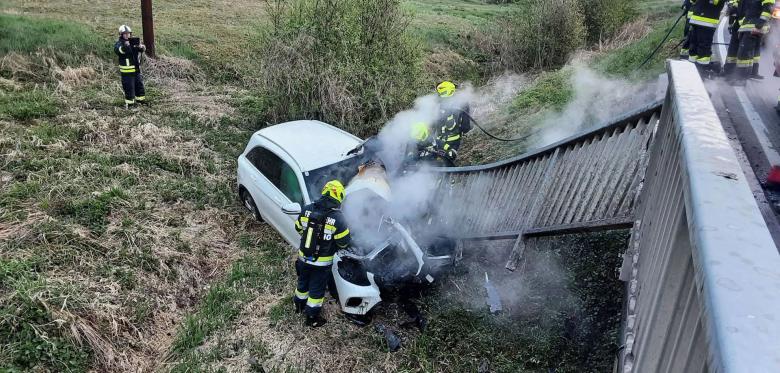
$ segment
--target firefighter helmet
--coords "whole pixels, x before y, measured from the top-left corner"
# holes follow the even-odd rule
[[[322,190],[322,195],[324,196],[326,195],[331,197],[336,200],[340,203],[344,200],[344,187],[339,180],[331,180],[325,184]]]
[[[419,142],[423,141],[429,137],[429,130],[427,124],[423,122],[417,122],[412,126],[410,136],[415,140]]]
[[[132,31],[130,27],[126,25],[121,25],[119,28],[119,32],[120,34],[125,33],[132,33]]]
[[[437,87],[437,91],[440,97],[451,97],[455,92],[456,88],[455,84],[449,81],[442,81]]]

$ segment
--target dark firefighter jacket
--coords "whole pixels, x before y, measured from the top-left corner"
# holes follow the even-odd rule
[[[114,51],[118,57],[118,61],[121,74],[133,74],[140,73],[140,67],[139,54],[143,51],[135,45],[125,46],[124,41],[121,37],[114,45]]]
[[[737,10],[737,14],[740,23],[739,32],[751,32],[754,28],[758,29],[762,29],[770,19],[773,6],[774,6],[774,0],[740,0]]]
[[[440,117],[435,128],[437,142],[437,146],[447,154],[452,159],[454,159],[460,146],[462,135],[470,131],[472,127],[468,114],[470,108],[466,106],[461,108],[457,108],[443,107],[440,113]]]
[[[690,19],[693,15],[693,9],[692,9],[696,2],[696,0],[684,0],[682,7],[683,10],[686,11],[687,18]]]
[[[696,25],[711,28],[716,28],[719,22],[720,14],[727,0],[700,0],[692,5],[693,14],[690,19],[690,23]]]
[[[349,229],[347,228],[345,220],[339,208],[340,204],[330,196],[324,196],[315,202],[304,207],[301,213],[295,223],[296,230],[302,235],[300,247],[304,247],[304,243],[306,239],[319,240],[319,257],[306,257],[302,250],[299,250],[299,260],[312,265],[321,266],[326,266],[332,264],[334,254],[340,249],[345,249],[349,246],[351,239]],[[309,223],[309,218],[314,210],[324,213],[324,229],[321,237],[307,237],[307,230]]]

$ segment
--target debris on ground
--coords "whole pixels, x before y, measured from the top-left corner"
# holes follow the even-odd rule
[[[489,307],[492,314],[495,314],[501,312],[503,308],[502,306],[500,297],[497,290],[494,286],[490,281],[487,272],[485,272],[485,288],[487,291],[487,303]]]
[[[378,324],[374,327],[376,331],[383,335],[387,343],[388,349],[390,352],[394,352],[400,349],[401,345],[401,341],[399,337],[389,328],[382,324]]]
[[[262,365],[258,360],[256,357],[252,356],[247,359],[247,363],[249,364],[250,370],[250,371],[254,372],[258,372],[265,373],[265,370]]]

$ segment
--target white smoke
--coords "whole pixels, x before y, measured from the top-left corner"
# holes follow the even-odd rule
[[[559,112],[550,114],[536,127],[539,132],[535,137],[534,147],[540,147],[548,145],[598,125],[603,124],[616,117],[646,105],[658,98],[657,82],[635,82],[623,79],[607,77],[585,66],[575,65],[571,80],[573,91],[572,100]]]
[[[411,129],[414,124],[422,122],[432,126],[439,117],[440,110],[443,105],[460,108],[469,107],[471,116],[478,119],[488,130],[497,123],[504,123],[504,118],[497,118],[506,114],[508,106],[517,95],[526,87],[528,80],[525,76],[507,73],[490,80],[483,86],[475,87],[471,82],[462,83],[451,98],[441,99],[434,93],[417,98],[412,108],[398,113],[381,130],[378,137],[385,147],[382,157],[389,169],[397,169],[403,160],[404,151],[411,141]]]

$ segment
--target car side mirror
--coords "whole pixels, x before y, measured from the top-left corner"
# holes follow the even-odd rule
[[[291,203],[282,207],[282,211],[284,214],[291,215],[297,215],[301,213],[301,205],[298,203]]]

